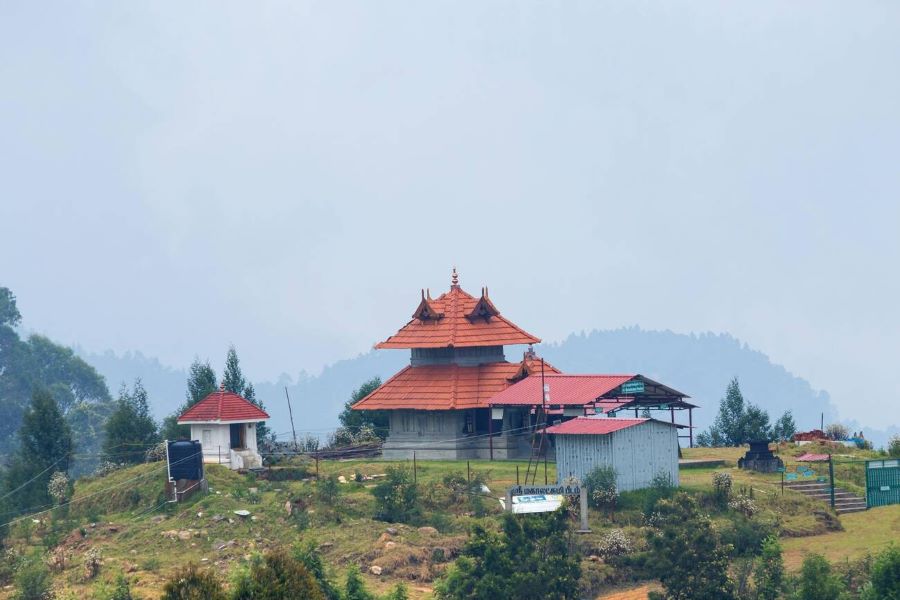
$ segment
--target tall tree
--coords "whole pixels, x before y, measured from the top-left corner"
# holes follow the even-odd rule
[[[179,425],[176,420],[186,410],[210,394],[218,389],[215,373],[208,361],[200,362],[199,358],[195,357],[190,367],[187,382],[186,400],[177,411],[164,418],[160,432],[162,437],[168,440],[187,439],[190,435],[190,427],[186,425]]]
[[[7,287],[0,287],[0,325],[14,327],[18,325],[21,320],[21,315],[17,308],[15,295]]]
[[[361,427],[366,426],[371,428],[379,438],[385,439],[389,431],[389,411],[354,411],[351,407],[358,402],[380,387],[382,383],[380,377],[376,376],[363,383],[360,387],[353,391],[350,398],[346,402],[339,418],[341,425],[352,433],[356,433]]]
[[[781,547],[777,536],[773,535],[763,541],[759,561],[755,568],[754,575],[758,600],[776,600],[781,597],[784,588],[785,574]]]
[[[46,389],[39,389],[34,392],[30,405],[24,414],[18,434],[19,444],[17,451],[12,460],[6,478],[6,490],[13,491],[8,499],[15,507],[20,509],[48,504],[51,500],[48,491],[48,483],[54,471],[65,472],[69,469],[73,451],[73,443],[71,431],[56,401]]]
[[[109,460],[115,462],[139,463],[143,461],[147,450],[158,443],[160,439],[156,424],[150,414],[147,393],[139,377],[135,382],[131,391],[123,384],[120,390],[115,409],[106,422],[103,449]]]
[[[84,455],[97,454],[100,449],[102,431],[97,426],[111,409],[112,402],[104,378],[69,348],[61,346],[42,336],[32,335],[23,341],[15,328],[22,320],[15,297],[8,288],[0,287],[0,455],[14,452],[17,439],[16,435],[35,388],[43,388],[54,397],[79,441],[79,448]],[[78,458],[72,466],[72,471],[76,473],[89,470],[95,458]],[[83,418],[90,413],[91,419]]]
[[[796,432],[796,425],[792,415],[792,411],[788,410],[775,422],[772,433],[775,440],[780,441],[789,441]]]
[[[817,553],[810,553],[804,558],[799,575],[796,582],[797,592],[797,598],[804,600],[840,600],[846,590],[841,580],[833,571],[827,559]]]
[[[225,390],[242,396],[249,401],[260,408],[265,410],[264,404],[256,398],[255,391],[252,383],[248,383],[244,377],[240,366],[240,362],[234,346],[232,345],[228,350],[222,384]],[[269,440],[274,437],[270,429],[265,422],[261,422],[256,425],[257,444],[261,447]]]
[[[707,432],[701,433],[698,437],[698,444],[702,446],[738,446],[746,443],[751,440],[772,438],[772,430],[769,424],[769,416],[766,411],[755,405],[745,402],[736,376],[728,385],[725,397],[721,399],[718,413],[713,424]]]

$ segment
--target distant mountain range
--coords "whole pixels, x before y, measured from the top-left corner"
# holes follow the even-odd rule
[[[773,420],[786,410],[792,410],[799,430],[818,428],[823,412],[826,424],[837,420],[838,412],[825,391],[814,390],[807,381],[772,363],[767,356],[727,334],[679,334],[668,331],[649,331],[632,327],[572,335],[558,344],[543,344],[536,349],[550,363],[568,373],[639,373],[686,393],[701,408],[693,414],[698,433],[713,421],[726,387],[732,377],[738,377],[745,399],[766,409]],[[334,363],[314,377],[302,372],[296,377],[284,375],[274,382],[254,381],[257,394],[272,416],[271,427],[286,440],[291,430],[284,388],[289,388],[297,431],[322,436],[338,426],[337,416],[353,390],[375,375],[385,380],[409,362],[408,351],[374,351]],[[186,370],[168,367],[139,353],[114,354],[110,352],[94,354],[75,350],[104,376],[114,396],[120,384],[141,377],[150,397],[154,412],[160,418],[179,408],[185,397]],[[862,429],[876,447],[886,444],[889,435],[900,432],[897,423],[885,430],[863,428],[853,421],[841,420],[854,431]],[[523,348],[507,348],[507,361],[519,361]]]

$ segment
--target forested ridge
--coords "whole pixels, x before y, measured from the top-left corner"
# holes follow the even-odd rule
[[[0,286],[0,464],[5,464],[18,444],[17,434],[23,422],[23,417],[35,391],[44,390],[53,398],[71,429],[75,445],[75,454],[69,471],[76,474],[88,471],[96,462],[102,446],[102,427],[114,406],[104,377],[70,348],[60,345],[41,335],[33,334],[23,337],[18,329],[22,317],[12,291]]]

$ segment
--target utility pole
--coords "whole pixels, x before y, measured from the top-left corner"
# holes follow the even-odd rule
[[[287,385],[284,388],[287,400],[289,410],[289,414],[292,428],[293,442],[295,452],[298,448],[296,434],[292,413],[291,403],[290,398],[288,392]]]

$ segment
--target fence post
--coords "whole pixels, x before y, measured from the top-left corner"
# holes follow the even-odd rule
[[[414,450],[413,455],[413,463],[414,479],[414,483],[417,483],[417,466],[416,457],[416,453]]]
[[[516,484],[519,485],[520,485],[519,465],[517,463],[516,465]]]
[[[589,527],[588,518],[587,488],[582,484],[580,487],[579,497],[581,528],[578,533],[587,533],[591,531]]]
[[[830,504],[833,510],[835,506],[834,478],[833,459],[831,454],[829,454],[829,467],[830,489]]]
[[[467,483],[471,483],[471,478],[470,461],[467,460]]]

